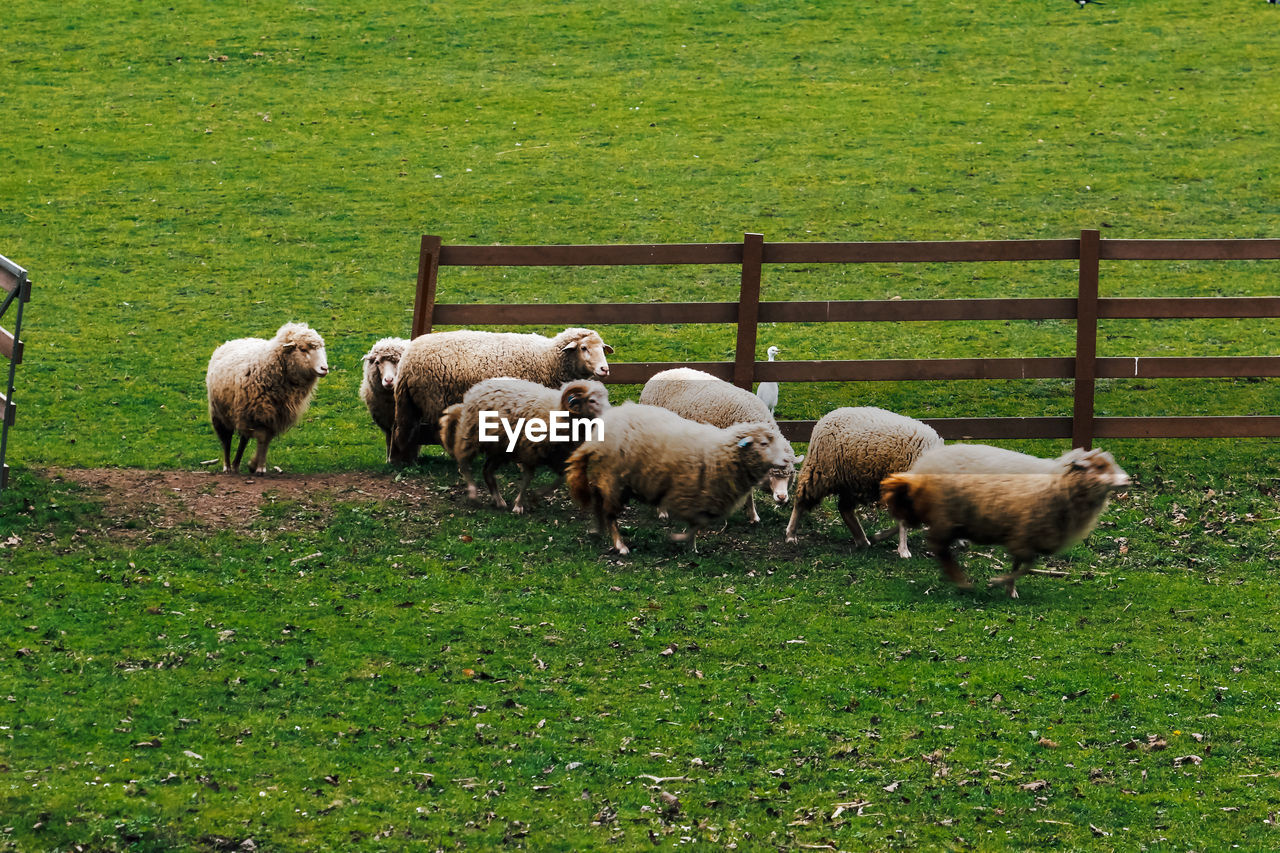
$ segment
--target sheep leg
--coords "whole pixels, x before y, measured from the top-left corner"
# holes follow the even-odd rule
[[[760,522],[760,517],[757,510],[754,495],[754,493],[751,493],[748,498],[749,512],[749,522],[752,524],[756,524]]]
[[[793,544],[798,542],[798,528],[801,517],[812,509],[816,503],[807,499],[807,497],[798,492],[795,498],[792,513],[786,530],[785,541]]]
[[[265,462],[268,448],[271,438],[265,435],[259,435],[256,440],[255,454],[251,463],[251,473],[256,474],[266,474],[266,469]]]
[[[494,456],[488,456],[482,470],[482,475],[485,483],[493,499],[495,507],[503,510],[507,509],[507,505],[500,493],[496,480],[495,471],[500,463],[499,457]]]
[[[1005,585],[1010,598],[1019,598],[1015,585],[1017,580],[1025,574],[1031,567],[1032,561],[1015,559],[1013,568],[1009,573],[991,578],[987,586]]]
[[[213,426],[221,445],[222,451],[222,470],[225,474],[230,471],[230,452],[232,438],[234,434],[233,428],[215,420]]]
[[[874,543],[878,543],[890,538],[896,534],[899,540],[898,547],[898,554],[903,558],[909,558],[911,555],[907,545],[907,528],[905,523],[899,522],[896,528],[888,528],[872,535],[871,540]]]
[[[394,452],[394,461],[403,464],[412,463],[417,457],[419,446],[415,434],[423,413],[408,393],[400,392],[395,394],[395,417],[392,433],[392,445]]]
[[[941,566],[944,575],[960,589],[972,589],[972,583],[956,561],[950,550],[951,542],[931,542],[931,546]]]
[[[241,433],[237,449],[231,464],[231,470],[238,473],[244,451],[247,445],[249,439],[249,435]]]
[[[473,461],[474,457],[465,453],[460,453],[457,459],[457,464],[459,472],[463,479],[467,487],[467,497],[472,500],[478,499],[478,488],[475,482],[473,468]]]
[[[617,517],[616,515],[612,515],[607,518],[607,526],[611,539],[613,548],[621,555],[625,555],[629,554],[629,549],[624,542],[621,535]]]
[[[670,539],[674,542],[681,543],[687,541],[691,542],[691,549],[693,553],[697,553],[696,544],[696,539],[698,528],[691,526],[689,530],[683,533],[676,532],[670,534]]]
[[[869,547],[870,543],[854,511],[856,504],[852,496],[842,492],[838,497],[838,509],[857,546]]]
[[[545,499],[550,497],[565,481],[565,474],[559,474],[551,485],[534,493],[539,497]]]
[[[394,446],[392,438],[393,438],[393,433],[391,429],[384,430],[386,441],[386,461],[389,465],[393,460],[393,452]]]
[[[521,463],[522,478],[516,498],[511,508],[512,514],[523,514],[526,509],[524,503],[525,497],[529,490],[534,476],[535,467]]]

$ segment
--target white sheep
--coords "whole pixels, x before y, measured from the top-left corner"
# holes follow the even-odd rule
[[[772,416],[779,401],[779,383],[775,381],[766,381],[758,384],[756,395],[766,406]],[[780,352],[778,346],[770,346],[767,350],[767,360],[771,363]]]
[[[815,424],[807,452],[807,461],[798,476],[793,510],[786,532],[786,542],[797,542],[800,518],[830,494],[837,494],[839,512],[857,545],[867,546],[893,536],[894,528],[877,533],[869,540],[856,515],[855,507],[874,503],[879,499],[881,481],[889,474],[909,468],[922,453],[942,444],[942,440],[932,428],[921,422],[877,407],[844,407],[831,411]],[[910,557],[905,524],[896,527],[899,539],[898,552],[902,558]]]
[[[264,474],[268,446],[271,440],[291,428],[308,406],[317,381],[329,372],[324,339],[304,323],[285,323],[272,339],[244,338],[229,341],[216,348],[210,360],[206,377],[209,415],[222,447],[223,472],[237,471],[249,437],[256,439],[256,451],[251,464],[252,474]],[[240,439],[234,460],[230,459],[231,438],[238,432]]]
[[[551,338],[535,334],[500,333],[466,330],[426,334],[413,339],[404,351],[395,385],[396,414],[392,446],[393,462],[413,462],[422,444],[439,442],[439,420],[446,407],[461,400],[466,391],[478,381],[506,375],[554,388],[569,380],[606,376],[610,373],[606,356],[614,350],[590,329],[570,328]]]
[[[688,420],[664,408],[627,402],[610,409],[602,415],[603,439],[585,442],[571,455],[566,468],[566,480],[572,497],[582,507],[591,509],[601,530],[609,533],[612,545],[620,554],[630,553],[619,531],[617,519],[631,497],[661,508],[689,523],[690,533],[671,535],[675,541],[694,539],[698,531],[723,520],[741,505],[771,467],[783,464],[791,452],[789,445],[777,438],[776,427],[769,423],[739,424],[725,429]]]
[[[563,478],[564,465],[569,456],[589,434],[588,424],[609,408],[607,387],[593,380],[572,380],[553,390],[526,380],[504,377],[479,382],[466,392],[461,403],[448,407],[440,419],[441,443],[445,450],[456,459],[471,498],[475,498],[478,492],[472,471],[472,462],[477,455],[484,454],[483,477],[496,507],[505,510],[506,504],[498,489],[494,472],[503,461],[514,460],[522,470],[522,481],[511,511],[518,515],[525,511],[527,494],[537,468],[546,467],[556,472],[557,480],[546,492],[552,491]],[[481,441],[482,417],[492,425],[489,434],[497,437],[498,441]],[[550,428],[534,427],[532,434],[527,426],[540,422]],[[559,413],[564,413],[562,426],[557,427]]]
[[[766,405],[756,395],[702,371],[688,368],[676,368],[656,373],[643,387],[638,401],[643,404],[661,406],[689,419],[723,428],[742,423],[770,423],[776,431],[776,441],[789,448]],[[788,498],[788,489],[795,472],[795,465],[804,458],[797,458],[792,450],[785,463],[770,470],[766,477],[769,492],[777,504],[784,504]],[[760,519],[754,500],[754,490],[748,501],[750,523],[757,523]]]
[[[403,352],[410,340],[404,338],[384,337],[376,342],[363,357],[363,377],[359,392],[374,422],[384,432],[387,454],[387,462],[391,462],[392,434],[395,413],[394,384]]]
[[[1012,572],[990,579],[989,585],[1003,584],[1011,597],[1018,598],[1015,582],[1028,571],[1038,556],[1057,553],[1089,534],[1112,493],[1130,485],[1130,479],[1108,452],[1076,449],[1050,460],[981,445],[958,444],[937,448],[922,456],[908,471],[891,475],[882,482],[882,501],[896,518],[910,526],[928,526],[927,539],[946,576],[963,589],[972,586],[950,551],[955,541],[962,538],[978,543],[1004,545],[1013,559]]]

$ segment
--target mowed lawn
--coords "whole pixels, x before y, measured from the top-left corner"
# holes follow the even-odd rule
[[[813,515],[796,547],[781,544],[788,508],[767,508],[757,529],[736,518],[690,553],[642,506],[624,519],[635,553],[618,559],[562,496],[518,519],[466,501],[440,452],[406,472],[384,466],[381,438],[357,398],[361,354],[380,336],[408,334],[420,234],[455,243],[727,242],[755,230],[776,241],[1071,238],[1084,228],[1135,238],[1280,237],[1278,10],[1261,0],[1212,6],[1180,0],[886,3],[507,3],[491,10],[462,4],[20,2],[8,8],[0,66],[0,253],[30,269],[33,281],[8,459],[15,475],[0,510],[0,850],[629,849],[686,846],[714,849],[1268,849],[1280,845],[1280,728],[1274,581],[1280,554],[1280,441],[1118,441],[1107,446],[1135,480],[1087,541],[1045,564],[1066,577],[1027,577],[1016,602],[980,586],[1008,563],[999,548],[974,547],[962,556],[980,589],[960,594],[941,580],[917,533],[909,561],[885,547],[855,552],[832,506]],[[285,320],[306,320],[327,338],[331,367],[303,421],[271,449],[278,485],[226,509],[202,382],[210,352],[227,338],[270,335]],[[1073,324],[1050,322],[778,325],[760,332],[789,359],[1071,355]],[[1072,295],[1073,263],[769,267],[765,300]],[[733,268],[444,269],[441,302],[731,300]],[[1069,382],[783,384],[780,418],[814,418],[839,405],[880,405],[915,417],[1069,414]],[[1280,355],[1276,321],[1104,321],[1100,355]],[[1278,414],[1277,380],[1100,382],[1099,414]],[[1103,264],[1102,295],[1276,295],[1277,262]],[[727,326],[602,328],[619,361],[724,360],[734,349]],[[1008,443],[1053,456],[1065,442]]]

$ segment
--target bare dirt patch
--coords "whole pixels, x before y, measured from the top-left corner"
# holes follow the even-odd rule
[[[148,530],[165,529],[194,524],[216,528],[245,528],[260,516],[264,506],[278,500],[292,501],[315,509],[325,517],[334,502],[420,502],[430,495],[429,481],[410,479],[396,481],[395,476],[358,472],[306,474],[276,474],[256,476],[213,474],[202,471],[156,471],[136,469],[97,468],[93,469],[51,469],[45,473],[52,480],[76,483],[89,491],[91,497],[101,503],[104,515],[114,530],[135,530],[144,536]]]

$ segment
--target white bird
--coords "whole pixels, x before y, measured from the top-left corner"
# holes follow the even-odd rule
[[[779,386],[777,382],[760,382],[756,394],[766,405],[769,408],[771,415],[774,411],[779,399]],[[776,355],[780,353],[779,347],[774,346],[770,346],[767,351],[767,358],[769,362],[773,362]]]

